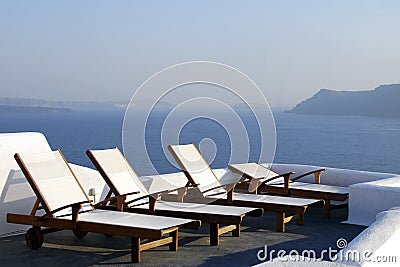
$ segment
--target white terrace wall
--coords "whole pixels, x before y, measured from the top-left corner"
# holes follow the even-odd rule
[[[44,135],[37,133],[16,133],[0,134],[0,135],[0,188],[1,192],[0,199],[0,236],[19,230],[25,229],[26,227],[18,225],[8,224],[6,221],[6,215],[8,212],[25,214],[29,214],[36,199],[32,190],[16,162],[14,158],[14,153],[38,153],[52,151]]]
[[[354,184],[362,183],[391,178],[398,176],[397,174],[364,171],[333,168],[327,167],[327,170],[321,174],[321,183],[324,184],[337,186],[348,187]],[[294,178],[298,174],[300,174],[317,169],[326,167],[316,166],[295,164],[273,164],[271,168],[274,171],[278,173],[285,173],[293,171],[297,173],[293,175]],[[314,183],[314,176],[310,175],[301,179],[302,182],[307,182]]]
[[[29,214],[36,200],[34,193],[16,162],[14,158],[14,153],[39,153],[52,151],[44,135],[40,133],[0,133],[0,237],[14,233],[28,228],[25,226],[14,224],[8,224],[6,221],[6,214],[9,213]],[[88,193],[90,188],[94,188],[97,193],[96,197],[96,201],[105,196],[107,189],[104,181],[98,172],[94,170],[76,165],[72,164],[70,165],[77,176],[86,192]],[[95,197],[91,196],[92,200]]]

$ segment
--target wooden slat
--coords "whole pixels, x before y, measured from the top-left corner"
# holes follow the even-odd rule
[[[166,229],[165,229],[161,231],[162,235],[163,236],[170,233],[174,231],[177,231],[178,230],[180,226],[175,226],[177,227],[173,227]]]
[[[82,222],[78,222],[80,231],[88,232],[101,233],[111,235],[116,235],[132,237],[137,237],[151,239],[160,239],[163,235],[163,231],[159,230],[146,229],[140,228],[134,228],[126,226],[109,225],[98,223]]]
[[[294,217],[294,215],[286,217],[283,218],[283,223],[285,223],[285,224],[291,221]]]
[[[312,198],[319,199],[326,199],[338,201],[344,201],[348,198],[348,194],[346,194],[327,192],[318,191],[304,190],[295,188],[291,188],[290,191],[290,195],[292,196],[296,196]]]
[[[338,201],[344,201],[348,198],[348,194],[337,193],[329,192],[317,191],[313,190],[301,189],[290,187],[290,188],[287,194],[283,187],[277,186],[269,185],[267,186],[263,186],[259,188],[258,187],[258,192],[262,192],[271,194],[275,194],[285,196],[296,196],[309,198],[320,199],[326,199]],[[246,187],[243,185],[239,187]],[[237,188],[239,188],[238,185]]]
[[[73,224],[71,220],[64,219],[50,218],[52,217],[46,218],[47,219],[40,221],[36,221],[40,218],[39,216],[29,215],[16,214],[8,213],[7,216],[7,222],[9,223],[13,223],[17,224],[41,226],[46,227],[71,230],[73,229]]]
[[[43,235],[55,232],[62,231],[63,229],[47,228],[42,228],[41,231]]]
[[[152,248],[164,245],[171,243],[173,241],[173,237],[167,237],[157,240],[145,243],[140,245],[140,251],[144,251]]]
[[[76,227],[81,231],[86,232],[101,233],[111,235],[116,235],[132,237],[138,237],[152,239],[160,239],[163,235],[174,231],[178,229],[178,227],[172,227],[167,229],[161,230],[155,230],[143,228],[137,228],[126,226],[111,225],[107,224],[88,222],[84,222],[77,220]],[[72,221],[68,219],[56,218],[47,218],[44,220],[36,221],[41,217],[37,216],[29,215],[13,214],[9,213],[7,216],[7,222],[12,223],[28,225],[32,225],[60,229],[70,230],[74,229],[74,225]]]
[[[265,193],[274,194],[282,196],[289,196],[287,195],[291,192],[285,191],[283,187],[276,186],[272,186],[268,185],[269,186],[263,185],[265,186],[258,187],[257,191],[260,193],[264,192]]]
[[[223,227],[219,228],[218,233],[218,235],[221,235],[228,232],[232,231],[236,229],[236,225],[230,225]]]

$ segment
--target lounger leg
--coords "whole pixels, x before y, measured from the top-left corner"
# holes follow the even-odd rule
[[[297,221],[297,225],[304,225],[304,213],[306,212],[301,212],[303,213],[299,213],[298,216]]]
[[[140,238],[132,238],[131,241],[131,261],[134,263],[139,263],[140,261]]]
[[[169,234],[170,236],[171,238],[172,236],[172,241],[169,245],[169,250],[172,251],[178,251],[178,230],[174,231]]]
[[[326,199],[324,205],[324,217],[329,218],[330,216],[330,200]]]
[[[285,232],[285,213],[278,212],[277,215],[277,221],[276,219],[277,227],[277,232]]]
[[[236,229],[232,231],[232,236],[236,237],[240,237],[240,224],[237,224],[236,227]]]
[[[213,246],[218,246],[219,242],[219,224],[215,223],[210,223],[210,245]]]

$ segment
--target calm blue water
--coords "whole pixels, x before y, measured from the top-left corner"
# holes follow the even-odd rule
[[[338,117],[332,116],[297,115],[280,113],[275,115],[277,130],[277,144],[275,162],[284,163],[295,163],[384,172],[400,173],[400,120],[345,116]],[[61,148],[69,161],[86,166],[91,166],[90,161],[86,158],[85,150],[89,148],[96,149],[109,148],[117,146],[121,147],[121,131],[124,111],[91,112],[87,111],[75,111],[71,113],[0,115],[0,132],[38,131],[45,134],[52,148]],[[200,119],[193,122],[182,130],[180,139],[183,143],[198,142],[205,137],[211,137],[218,146],[218,154],[212,167],[226,167],[229,157],[230,145],[226,131],[216,123]],[[153,123],[148,125],[152,131],[146,136],[150,156],[159,172],[164,173],[176,171],[166,160],[159,146],[159,131],[163,116],[154,116]],[[256,145],[261,141],[257,137],[257,131],[250,117],[248,121],[252,145],[251,155],[250,159],[256,158],[260,152]],[[137,170],[140,175],[147,174],[145,170]]]

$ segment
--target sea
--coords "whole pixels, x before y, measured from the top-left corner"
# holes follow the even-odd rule
[[[370,171],[394,173],[400,173],[400,119],[378,118],[354,116],[336,116],[304,115],[276,112],[274,116],[276,128],[276,149],[273,163],[291,163]],[[0,133],[21,132],[40,132],[44,134],[53,149],[60,148],[70,162],[93,168],[85,153],[86,149],[101,149],[118,147],[123,151],[122,138],[122,131],[124,116],[124,110],[91,111],[87,110],[78,110],[74,112],[14,114],[0,114]],[[205,138],[211,138],[217,146],[217,156],[212,163],[212,168],[225,168],[229,162],[230,151],[229,134],[214,122],[204,119],[198,120],[182,130],[180,140],[185,143],[198,143]],[[169,163],[161,147],[160,136],[161,126],[165,116],[155,114],[152,118],[153,122],[148,124],[146,128],[151,134],[146,136],[147,148],[150,159],[154,162],[159,173],[167,173],[179,171]],[[248,127],[250,145],[257,147],[260,142],[259,138],[251,138],[259,133],[258,129]],[[131,162],[132,165],[140,175],[150,175],[149,170],[140,168],[140,164]],[[251,149],[249,161],[255,160],[261,151],[256,149]],[[241,118],[246,121],[246,115]],[[250,116],[247,122],[252,122]]]

